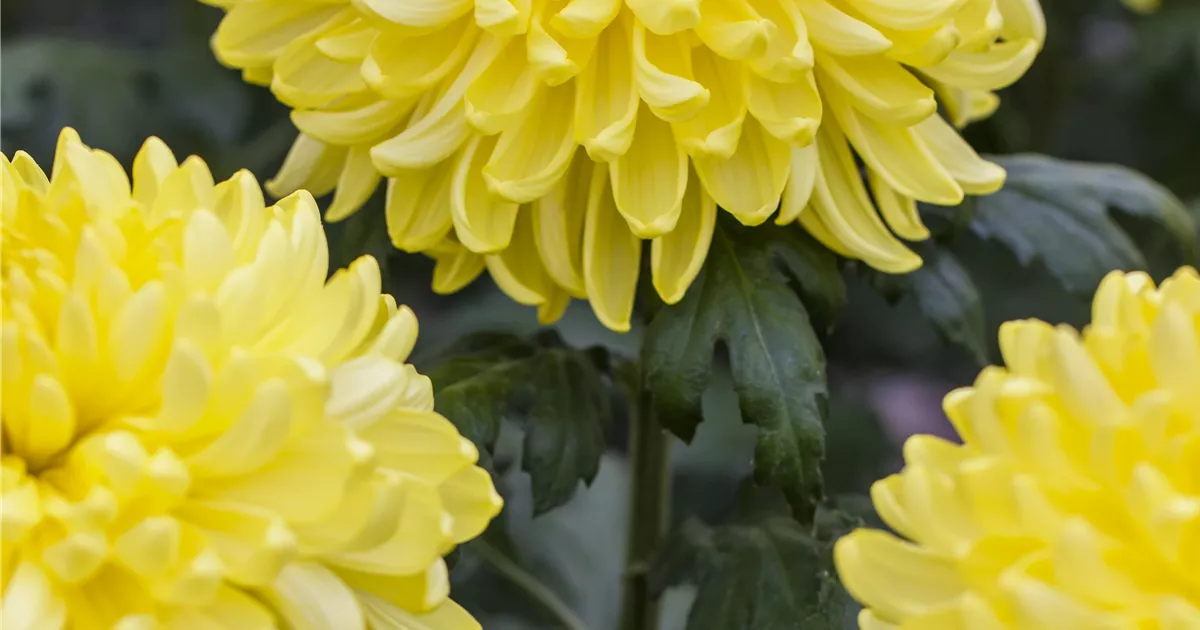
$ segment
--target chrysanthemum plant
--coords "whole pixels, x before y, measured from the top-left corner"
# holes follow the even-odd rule
[[[265,195],[247,171],[217,184],[202,159],[179,160],[160,140],[149,139],[128,168],[64,130],[48,173],[21,151],[0,163],[3,222],[3,405],[1,621],[3,628],[469,630],[497,603],[450,599],[451,567],[459,556],[488,564],[539,609],[523,623],[582,630],[586,624],[508,546],[496,480],[520,466],[535,516],[562,506],[596,478],[613,428],[626,435],[628,524],[620,629],[658,628],[658,596],[675,584],[696,584],[687,629],[1200,628],[1200,486],[1194,388],[1200,381],[1200,276],[1186,269],[1158,287],[1144,272],[1146,258],[1111,210],[1159,224],[1191,264],[1197,229],[1182,203],[1136,172],[1029,155],[980,157],[958,130],[998,108],[996,91],[1019,79],[1043,48],[1046,27],[1037,0],[210,0],[227,12],[211,43],[218,58],[289,105],[299,134]],[[873,288],[889,302],[913,302],[941,335],[982,366],[995,357],[973,271],[957,252],[986,241],[1004,246],[1024,266],[1041,266],[1069,293],[1095,296],[1092,325],[1081,333],[1025,321],[1000,329],[1002,362],[945,401],[963,445],[921,435],[907,442],[905,470],[874,485],[869,502],[826,489],[827,339],[840,322],[850,285]],[[388,263],[365,255],[331,276],[323,218],[434,259],[433,290],[453,294],[486,274],[544,325],[558,321],[573,298],[586,300],[603,327],[639,336],[640,352],[570,347],[556,331],[473,333],[411,365],[417,318],[385,292]],[[740,489],[733,516],[710,526],[670,510],[668,443],[695,437],[716,372],[727,373],[742,420],[753,427],[753,482]],[[854,529],[878,515],[894,533]],[[524,437],[514,450],[502,438],[515,425]]]

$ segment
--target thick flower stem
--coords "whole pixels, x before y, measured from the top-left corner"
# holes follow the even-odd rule
[[[648,575],[653,556],[667,526],[670,476],[668,452],[668,436],[653,416],[649,393],[643,387],[639,387],[636,412],[631,413],[629,436],[629,456],[631,475],[628,552],[623,586],[621,630],[655,630],[658,623],[658,604],[650,589]]]

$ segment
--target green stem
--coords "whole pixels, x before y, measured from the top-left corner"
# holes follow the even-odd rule
[[[554,593],[529,572],[504,554],[490,545],[482,539],[477,539],[471,543],[471,548],[494,569],[519,588],[557,620],[565,630],[588,630],[586,624]]]
[[[629,436],[629,456],[631,475],[628,552],[623,586],[621,630],[656,630],[658,622],[658,603],[651,593],[648,576],[653,556],[667,526],[670,473],[667,435],[653,416],[649,392],[639,383],[636,412],[631,413]]]

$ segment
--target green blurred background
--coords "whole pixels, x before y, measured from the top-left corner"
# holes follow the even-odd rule
[[[158,135],[180,155],[200,154],[220,179],[244,167],[263,180],[273,175],[295,134],[284,108],[265,89],[243,84],[239,75],[216,64],[207,45],[221,12],[189,0],[6,0],[0,8],[0,146],[7,155],[21,148],[48,166],[59,128],[73,125],[90,145],[108,150],[128,165],[145,136]],[[1116,163],[1140,170],[1168,187],[1200,215],[1200,0],[1165,0],[1156,15],[1137,16],[1115,0],[1042,0],[1050,30],[1046,48],[1024,80],[1002,93],[1003,104],[994,117],[970,127],[965,134],[981,153],[1037,152],[1074,160]],[[978,367],[962,348],[946,345],[909,300],[891,305],[855,273],[847,273],[851,299],[837,328],[826,341],[832,397],[826,475],[830,493],[862,493],[874,478],[898,468],[898,444],[914,430],[949,435],[939,402],[947,390],[969,383]],[[527,479],[513,472],[499,481],[508,501],[503,530],[491,538],[595,630],[615,627],[622,565],[627,486],[622,427],[616,426],[598,480],[565,507],[531,520]],[[340,265],[365,252],[384,259],[386,289],[414,308],[422,324],[418,361],[431,359],[445,343],[478,330],[534,331],[535,313],[506,299],[485,276],[455,296],[437,296],[429,289],[432,261],[392,251],[383,228],[380,194],[357,216],[328,228],[334,261]],[[719,369],[717,382],[706,398],[706,421],[692,445],[674,444],[674,512],[717,519],[732,506],[738,485],[749,473],[754,430],[742,424],[725,375]],[[1004,248],[966,235],[952,246],[981,289],[990,340],[1001,321],[1028,316],[1081,325],[1089,313],[1086,296],[1066,294],[1038,262],[1025,268]],[[455,567],[456,597],[478,613],[487,628],[561,627],[475,554],[463,553]],[[585,303],[575,302],[557,327],[568,342],[580,346],[602,344],[620,354],[636,356],[640,330],[619,336],[599,326]],[[1157,277],[1179,264],[1172,248],[1145,226],[1122,221],[1144,250]],[[689,599],[688,588],[667,592],[664,628],[681,628]],[[520,443],[515,429],[501,436],[503,445]]]

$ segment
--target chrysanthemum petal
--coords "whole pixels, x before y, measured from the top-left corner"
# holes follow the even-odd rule
[[[776,210],[790,171],[790,149],[788,144],[768,134],[756,120],[752,118],[746,121],[736,152],[726,160],[707,156],[694,158],[693,163],[701,181],[709,193],[721,207],[733,214],[744,225],[757,225],[763,222]]]
[[[470,250],[477,253],[490,253],[505,249],[510,244],[519,206],[517,203],[495,200],[488,189],[482,170],[495,146],[496,140],[492,138],[474,138],[465,146],[455,165],[451,187],[451,212],[458,239]]]
[[[693,173],[682,202],[679,222],[675,229],[653,240],[651,252],[651,264],[653,283],[660,297],[668,304],[673,304],[682,299],[688,287],[700,271],[709,248],[715,226],[717,207],[715,202],[709,197]]]
[[[366,626],[363,613],[353,593],[335,573],[317,563],[296,562],[284,569],[274,583],[262,592],[265,598],[270,601],[286,622],[293,626],[315,630],[365,630]]]
[[[445,161],[427,169],[404,171],[388,179],[385,212],[388,232],[394,246],[405,251],[415,252],[429,249],[442,240],[453,226],[451,210],[451,184],[454,173],[453,161]]]
[[[534,233],[532,214],[528,207],[523,207],[518,213],[510,245],[498,253],[485,256],[485,264],[499,287],[516,302],[526,305],[537,306],[546,302],[554,291],[553,281],[546,272],[537,251]]]
[[[708,90],[691,78],[691,47],[682,39],[670,37],[661,37],[648,32],[640,21],[634,24],[632,38],[637,84],[640,97],[654,112],[657,117],[667,121],[686,120],[691,118],[708,103],[711,94]]]
[[[567,85],[539,90],[525,109],[524,122],[503,132],[483,169],[483,175],[493,193],[516,203],[527,203],[546,196],[565,174],[576,149],[573,136],[572,117],[574,98],[574,86]]]
[[[797,3],[808,25],[808,31],[814,44],[835,55],[864,55],[884,52],[891,46],[891,42],[873,27],[845,13],[825,0],[798,0]]]
[[[627,224],[617,209],[609,182],[608,167],[597,164],[590,182],[584,232],[583,259],[583,278],[593,308],[599,320],[613,330],[625,331],[629,330],[640,266],[641,248],[640,240],[630,232]]]
[[[586,148],[590,156],[595,160],[608,161],[626,152],[632,142],[639,101],[635,78],[634,61],[631,53],[629,25],[619,20],[616,26],[605,30],[599,37],[593,63],[575,80],[578,90],[575,102],[575,132],[577,142]]]
[[[644,110],[637,125],[629,152],[613,161],[610,167],[612,194],[617,207],[628,223],[631,231],[640,238],[652,238],[669,232],[676,227],[689,177],[688,161],[683,149],[673,142],[669,124]]]
[[[589,187],[594,167],[581,150],[577,150],[567,173],[546,196],[534,202],[531,207],[535,237],[539,254],[547,271],[558,285],[576,297],[585,297],[582,268],[584,213],[577,212],[577,208],[586,206]]]

